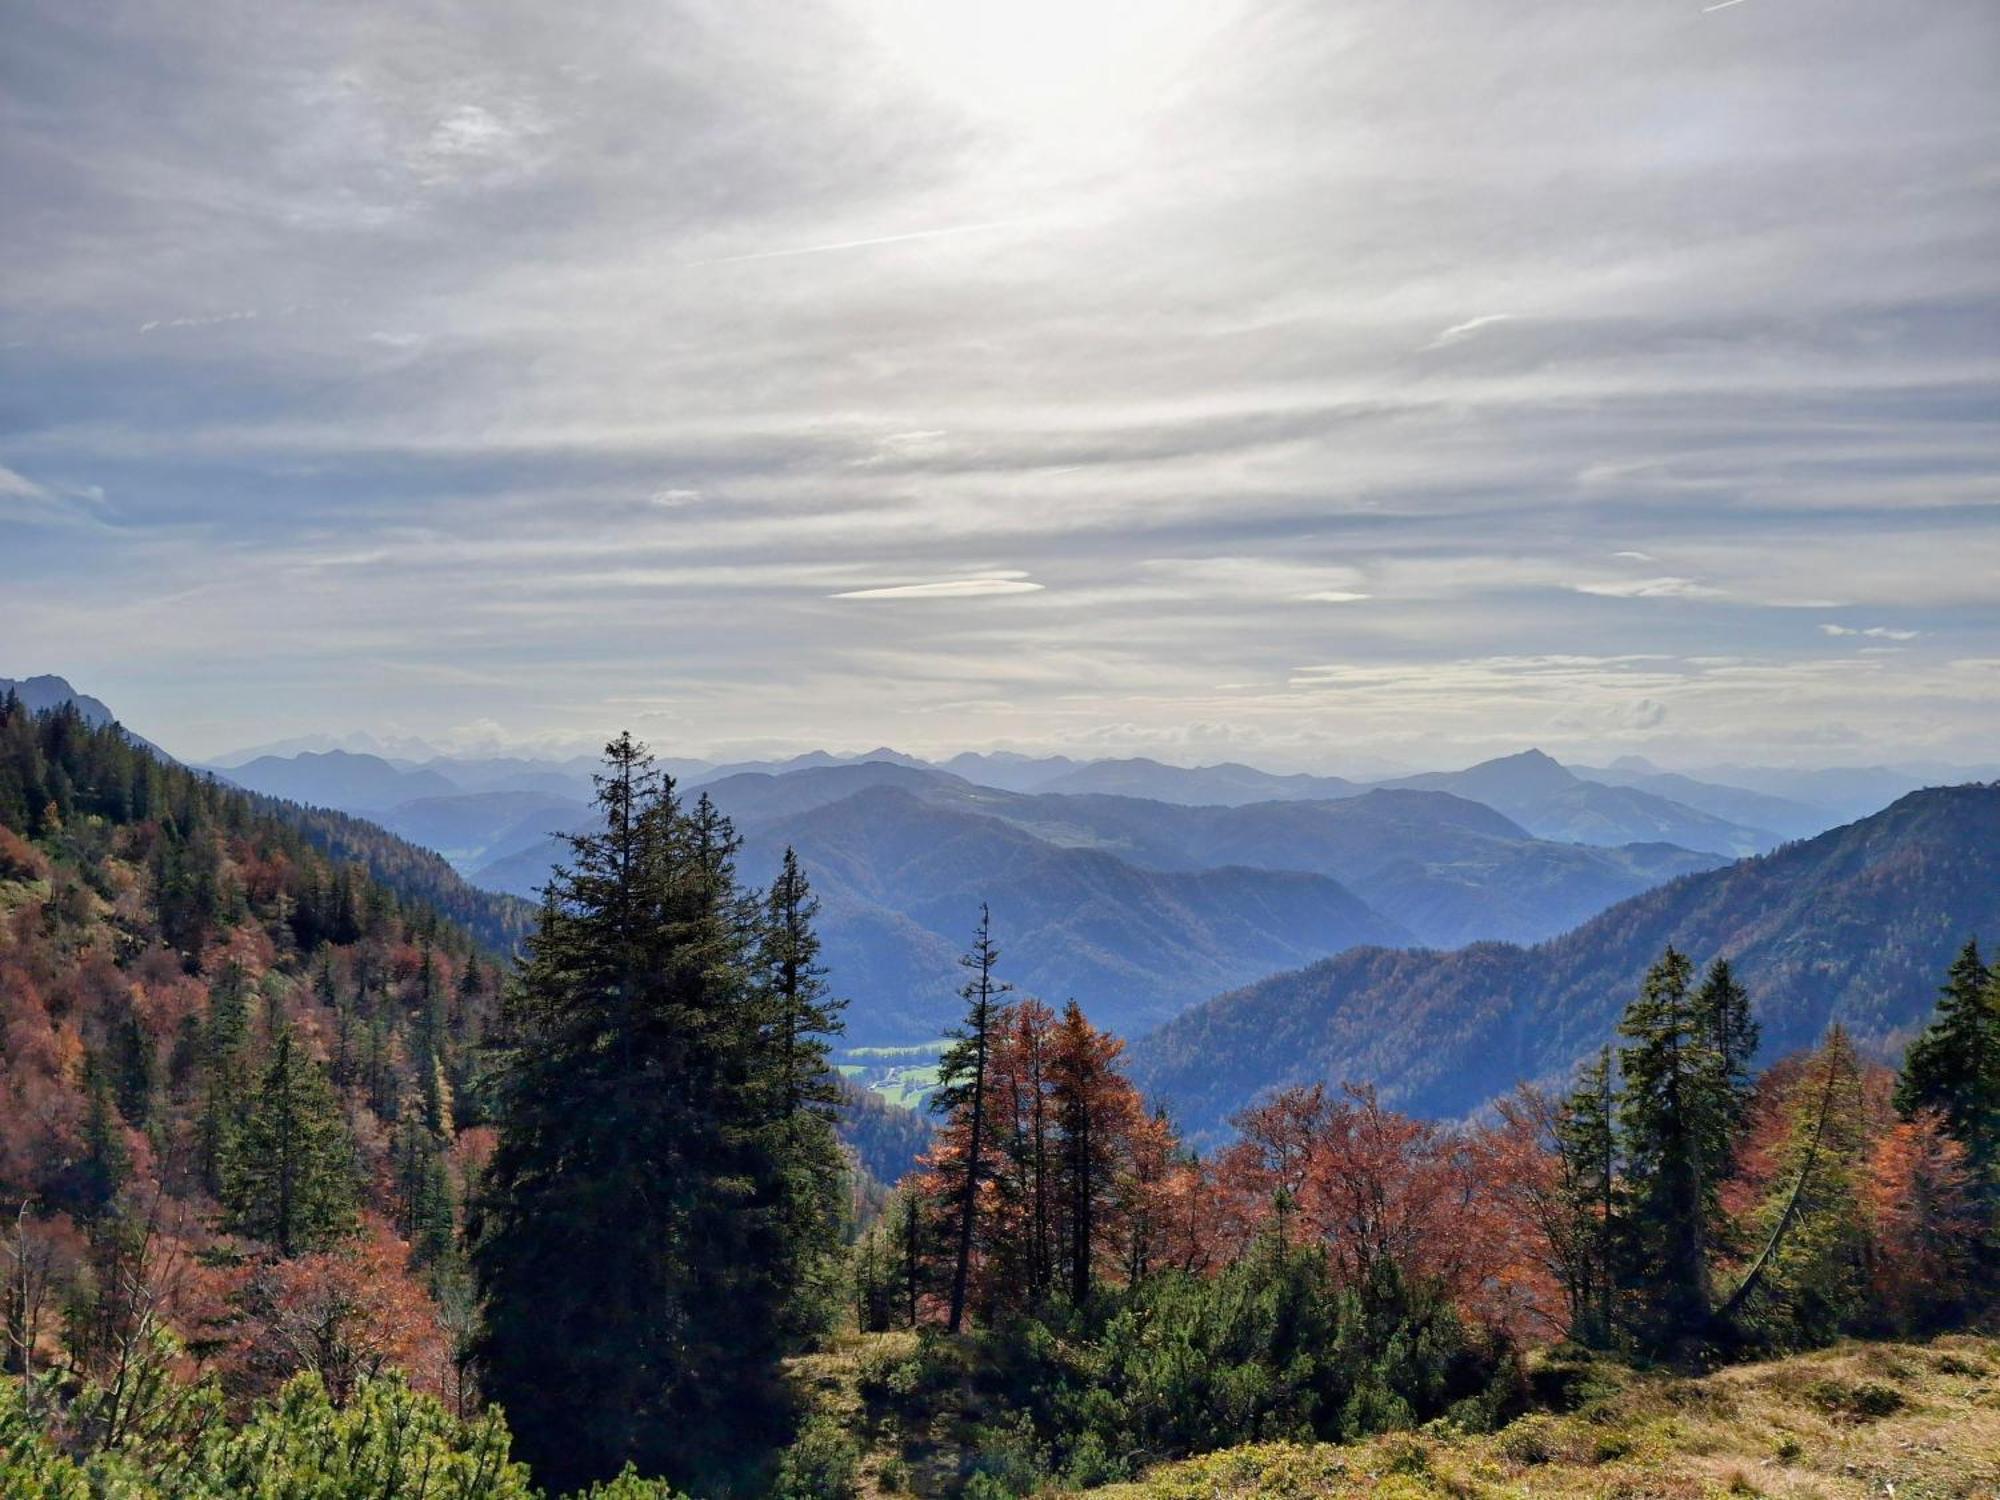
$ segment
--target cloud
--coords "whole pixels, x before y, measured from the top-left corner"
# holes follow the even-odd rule
[[[1019,226],[1030,221],[1021,219],[1004,219],[978,223],[957,225],[852,239],[804,246],[773,248],[683,263],[683,269],[729,265],[755,261],[815,255],[978,233]]]
[[[828,596],[835,599],[858,600],[919,599],[961,599],[1040,592],[1044,586],[1019,573],[1000,573],[899,585],[882,586],[838,592]]]
[[[184,316],[167,319],[150,319],[139,325],[138,332],[143,335],[162,329],[173,330],[198,328],[256,320],[261,315],[258,309],[243,309],[219,314],[196,316]]]
[[[1425,352],[1446,347],[1464,341],[1480,330],[1515,319],[1515,315],[1510,313],[1497,313],[1479,316],[1447,327],[1422,348]]]
[[[1829,637],[1859,637],[1903,642],[1917,639],[1922,635],[1922,631],[1881,626],[1857,628],[1831,623],[1820,624],[1820,631]]]
[[[1570,586],[1575,592],[1602,597],[1632,599],[1674,598],[1679,599],[1709,599],[1725,597],[1727,591],[1684,577],[1664,576],[1637,580],[1615,580],[1575,583]]]
[[[1333,742],[1426,759],[1542,737],[1566,713],[1584,734],[1796,749],[1816,722],[1851,726],[1856,754],[1981,753],[2000,730],[2000,702],[1912,650],[1876,672],[1793,613],[1982,647],[2000,632],[1993,325],[2000,298],[1990,140],[1992,8],[1947,5],[1914,28],[1893,6],[1836,0],[1787,46],[1716,59],[1717,30],[1684,11],[1615,0],[1533,25],[1474,0],[1411,6],[1079,1],[1051,53],[1048,4],[993,7],[815,0],[779,8],[604,0],[589,25],[530,0],[360,1],[288,11],[106,0],[88,28],[57,0],[24,0],[7,19],[23,67],[0,143],[10,214],[0,284],[5,461],[43,493],[0,493],[11,658],[61,664],[178,749],[398,721],[432,735],[480,720],[601,740],[609,695],[668,696],[716,740],[1146,742],[1196,724],[1229,724],[1244,753],[1308,761]],[[1583,639],[1608,665],[1464,666],[1470,651],[1521,663]],[[1293,684],[1296,662],[1340,662],[1367,680]],[[1669,713],[1650,728],[1617,712],[1649,700]]]
[[[42,483],[6,466],[0,464],[0,521],[46,528],[108,530],[105,493],[100,486],[69,483]]]
[[[0,464],[0,498],[39,500],[52,498],[44,488],[15,471]]]

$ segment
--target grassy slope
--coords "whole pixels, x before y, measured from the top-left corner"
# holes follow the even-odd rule
[[[1663,1497],[1758,1495],[1777,1497],[1893,1497],[1897,1500],[1973,1500],[2000,1495],[2000,1339],[1957,1336],[1926,1345],[1859,1343],[1689,1379],[1600,1370],[1600,1389],[1568,1416],[1532,1415],[1491,1436],[1396,1435],[1349,1446],[1255,1445],[1163,1467],[1136,1483],[1091,1492],[1101,1500],[1205,1500],[1255,1496],[1320,1497]]]
[[[1730,1495],[1911,1500],[1991,1500],[2000,1494],[2000,1337],[1949,1336],[1928,1344],[1858,1343],[1691,1378],[1639,1373],[1606,1362],[1584,1367],[1568,1414],[1533,1413],[1492,1435],[1394,1434],[1351,1445],[1254,1444],[1156,1468],[1139,1481],[1085,1492],[1094,1500],[1349,1500],[1509,1500],[1513,1497],[1588,1497],[1597,1500],[1683,1500]],[[793,1377],[809,1404],[840,1421],[864,1446],[860,1491],[865,1500],[950,1494],[965,1456],[968,1421],[1003,1418],[966,1387],[919,1433],[887,1424],[862,1396],[862,1370],[914,1352],[912,1335],[846,1336],[830,1351],[793,1362]]]

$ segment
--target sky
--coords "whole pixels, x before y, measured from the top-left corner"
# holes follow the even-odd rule
[[[626,725],[668,754],[890,744],[921,754],[994,746],[1334,770],[1361,763],[1451,764],[1532,744],[1569,759],[1637,752],[1671,763],[1992,759],[2000,715],[2000,13],[1990,0],[1253,2],[1245,0],[346,1],[15,0],[0,28],[0,675],[58,672],[182,755],[357,728],[460,748],[581,748]]]

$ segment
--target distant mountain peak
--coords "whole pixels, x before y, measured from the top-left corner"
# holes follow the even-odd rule
[[[1566,781],[1575,779],[1559,761],[1538,748],[1531,748],[1516,753],[1479,762],[1469,769],[1473,771],[1505,769],[1551,775],[1558,772]]]

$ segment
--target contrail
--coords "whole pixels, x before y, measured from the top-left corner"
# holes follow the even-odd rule
[[[1719,0],[1719,2],[1702,7],[1702,14],[1710,13],[1735,6],[1744,3],[1744,0]]]
[[[802,247],[762,251],[680,264],[682,268],[702,267],[833,252],[998,229],[1028,222],[1022,219],[994,221]]]

